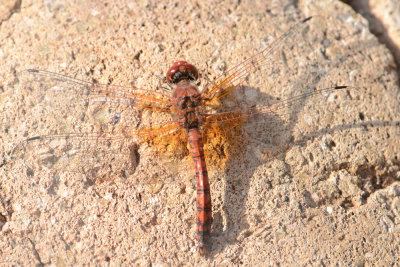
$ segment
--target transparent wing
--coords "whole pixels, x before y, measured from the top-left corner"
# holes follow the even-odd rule
[[[202,93],[203,100],[207,102],[224,96],[242,84],[247,79],[252,78],[253,84],[259,87],[274,86],[280,89],[280,91],[287,91],[286,88],[299,90],[306,86],[314,87],[324,76],[335,68],[341,59],[328,58],[330,55],[325,51],[331,49],[332,42],[327,40],[327,32],[333,29],[327,29],[326,18],[319,16],[313,16],[305,19],[295,24],[285,32],[274,40],[264,49],[225,72],[221,76],[205,87]],[[328,86],[325,83],[322,88]]]
[[[336,86],[333,87],[316,90],[303,94],[280,101],[278,101],[272,104],[264,106],[257,106],[247,109],[240,109],[232,111],[227,112],[223,112],[212,114],[205,114],[205,125],[217,124],[232,123],[236,122],[239,124],[248,120],[258,115],[263,114],[273,114],[285,118],[286,122],[289,119],[285,117],[291,116],[295,114],[300,111],[299,107],[295,107],[306,100],[306,99],[319,97],[341,90],[355,90],[359,88],[348,86]]]
[[[96,102],[102,102],[111,101],[125,103],[132,106],[141,107],[149,106],[153,108],[163,108],[168,109],[171,105],[172,98],[165,94],[151,90],[142,89],[134,87],[127,87],[116,85],[94,83],[70,77],[69,76],[43,70],[30,69],[23,71],[18,75],[24,85],[28,87],[33,85],[29,82],[34,82],[41,86],[41,90],[53,90],[59,94],[57,95],[65,94],[74,95],[79,101]]]
[[[76,79],[63,75],[46,71],[28,70],[19,74],[20,85],[19,89],[23,92],[28,109],[24,112],[29,113],[30,123],[35,127],[27,132],[27,140],[21,143],[17,148],[19,157],[36,168],[44,167],[52,170],[81,173],[91,180],[98,181],[128,176],[134,172],[139,162],[139,145],[157,136],[172,136],[180,130],[179,123],[171,116],[171,98],[161,93],[142,89],[91,83]]]
[[[98,182],[120,178],[126,178],[134,173],[140,161],[139,144],[135,142],[135,138],[140,138],[143,140],[157,136],[168,136],[179,130],[179,124],[171,123],[150,129],[143,129],[127,132],[122,132],[74,133],[51,135],[45,135],[32,137],[18,146],[18,150],[19,157],[23,158],[27,163],[40,169],[45,167],[51,170],[85,174],[87,179]],[[157,157],[153,157],[154,164],[162,166]],[[149,181],[141,181],[141,183],[145,183]]]

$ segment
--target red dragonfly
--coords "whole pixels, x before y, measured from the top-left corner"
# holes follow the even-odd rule
[[[334,86],[323,89],[310,88],[301,94],[264,106],[241,107],[228,111],[222,110],[228,108],[222,102],[233,95],[233,106],[241,102],[234,95],[248,76],[265,67],[269,68],[272,76],[276,70],[274,60],[281,59],[286,65],[289,60],[282,49],[289,49],[309,34],[309,29],[315,23],[315,17],[309,17],[297,23],[265,49],[230,69],[200,90],[195,82],[199,77],[199,73],[195,66],[185,61],[175,62],[166,74],[166,81],[173,90],[172,94],[161,91],[148,90],[131,87],[125,87],[86,81],[47,71],[32,69],[23,72],[21,76],[28,79],[27,88],[33,86],[28,82],[36,79],[38,87],[38,99],[46,101],[49,106],[46,116],[52,118],[56,127],[55,131],[48,134],[31,137],[27,141],[38,145],[37,151],[43,163],[65,170],[72,169],[92,177],[103,179],[113,173],[117,175],[126,176],[133,172],[138,155],[136,143],[145,143],[156,146],[160,150],[175,143],[187,148],[188,142],[194,165],[197,188],[197,210],[196,229],[200,255],[205,254],[209,243],[212,220],[212,209],[209,178],[207,170],[204,143],[209,143],[216,132],[222,135],[229,141],[238,142],[234,135],[241,131],[241,127],[251,119],[261,114],[272,114],[281,118],[286,123],[296,111],[290,109],[310,98],[320,97],[338,91],[346,91],[354,88],[347,86]],[[85,121],[93,120],[98,122],[86,129],[78,128],[67,123],[69,114],[78,117]],[[133,123],[121,126],[122,114],[114,111],[120,110],[120,104],[125,104],[124,115],[129,110]],[[151,118],[148,126],[142,126],[143,122],[142,116],[146,109],[162,115]],[[99,143],[108,145],[110,150],[98,151]],[[58,113],[51,117],[53,110],[65,114],[65,118],[58,118]],[[113,113],[113,118],[106,123],[104,118]],[[279,132],[279,128],[272,120],[267,122],[276,127]],[[93,108],[93,115],[88,115],[89,107]],[[173,146],[169,151],[174,153],[178,150]],[[113,144],[123,144],[123,147],[112,147]],[[166,115],[172,118],[165,123]],[[39,121],[38,128],[43,127]]]

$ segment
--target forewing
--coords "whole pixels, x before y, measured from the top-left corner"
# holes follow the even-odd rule
[[[273,41],[264,49],[230,69],[229,69],[205,88],[202,92],[203,100],[207,102],[226,95],[243,83],[246,78],[253,73],[257,76],[268,77],[268,81],[278,87],[286,83],[281,80],[291,76],[294,79],[301,74],[303,84],[308,84],[315,83],[315,79],[319,76],[324,75],[327,71],[319,67],[318,59],[312,54],[320,54],[325,37],[326,29],[326,24],[323,17],[317,16],[313,16],[305,19],[295,24],[289,29]],[[297,51],[302,53],[297,55]],[[263,85],[265,88],[265,79]],[[285,89],[281,88],[282,92]]]
[[[42,91],[52,90],[57,93],[57,97],[70,95],[74,97],[76,101],[91,102],[113,102],[124,103],[131,106],[140,107],[147,107],[165,109],[169,108],[172,104],[171,97],[162,93],[151,90],[142,89],[134,87],[128,87],[116,85],[104,84],[90,82],[65,75],[43,70],[29,69],[19,73],[18,77],[26,90],[31,86],[38,85]]]

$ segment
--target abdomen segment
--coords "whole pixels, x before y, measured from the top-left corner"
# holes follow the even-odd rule
[[[205,253],[207,244],[210,237],[211,226],[212,222],[212,210],[211,201],[210,188],[204,154],[202,138],[198,128],[188,129],[188,140],[190,147],[195,168],[196,175],[197,191],[197,217],[196,221],[197,235],[197,239],[199,243],[199,250],[202,255]]]

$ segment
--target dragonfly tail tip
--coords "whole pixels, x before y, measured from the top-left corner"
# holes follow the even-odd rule
[[[37,69],[28,69],[25,71],[30,72],[37,72],[35,73],[39,72]]]
[[[31,137],[26,140],[27,142],[40,139],[42,138],[39,136],[33,136],[35,137]]]
[[[305,18],[302,22],[302,23],[306,22],[314,17],[312,16]]]

